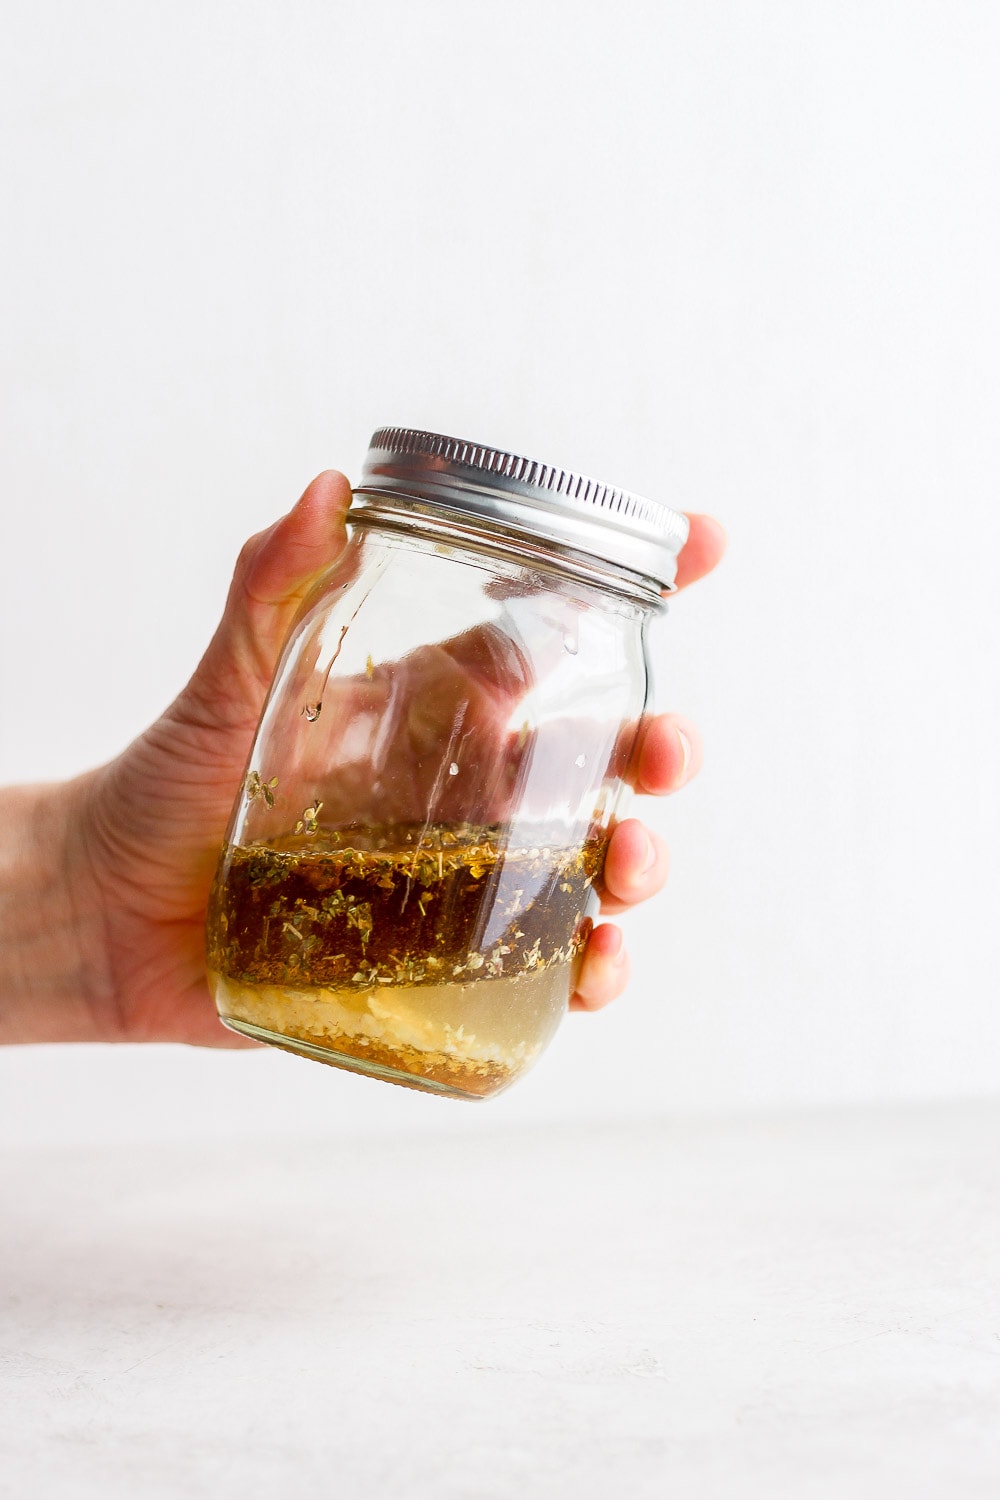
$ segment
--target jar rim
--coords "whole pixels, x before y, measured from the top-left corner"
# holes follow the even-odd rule
[[[536,536],[501,525],[489,519],[464,517],[422,497],[412,497],[409,504],[397,503],[407,497],[373,496],[356,489],[347,518],[349,525],[418,540],[434,546],[470,552],[541,573],[551,573],[605,595],[613,594],[646,610],[664,610],[667,591],[655,581],[590,554],[540,541]]]

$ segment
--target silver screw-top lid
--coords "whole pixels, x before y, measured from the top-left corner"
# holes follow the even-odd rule
[[[670,508],[571,471],[497,449],[416,429],[385,427],[374,432],[355,495],[367,502],[385,496],[417,506],[424,502],[467,518],[477,518],[503,530],[542,541],[555,550],[581,553],[636,574],[667,590],[673,589],[678,555],[688,535],[688,518]]]

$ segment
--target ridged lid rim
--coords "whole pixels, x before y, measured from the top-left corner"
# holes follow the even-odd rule
[[[384,426],[373,433],[358,490],[363,493],[388,493],[405,496],[409,488],[470,515],[477,512],[516,526],[553,544],[582,550],[654,580],[661,588],[672,589],[676,572],[676,558],[688,535],[687,517],[669,507],[581,473],[495,447],[416,428]]]

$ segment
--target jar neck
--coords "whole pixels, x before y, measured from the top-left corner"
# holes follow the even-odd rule
[[[666,606],[657,582],[591,555],[568,548],[559,548],[477,517],[473,524],[422,499],[410,499],[405,509],[373,496],[356,492],[347,520],[352,527],[389,532],[438,545],[444,544],[544,574],[551,574],[606,595],[610,594],[649,613],[663,611]]]

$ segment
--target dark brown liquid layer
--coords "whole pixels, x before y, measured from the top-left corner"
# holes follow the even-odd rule
[[[504,850],[494,830],[395,828],[340,836],[322,833],[286,841],[282,846],[235,847],[227,851],[213,895],[209,928],[209,964],[216,971],[244,982],[339,988],[391,984],[419,985],[507,977],[570,961],[587,940],[593,888],[602,866],[605,840],[594,839],[574,850],[548,846]]]

